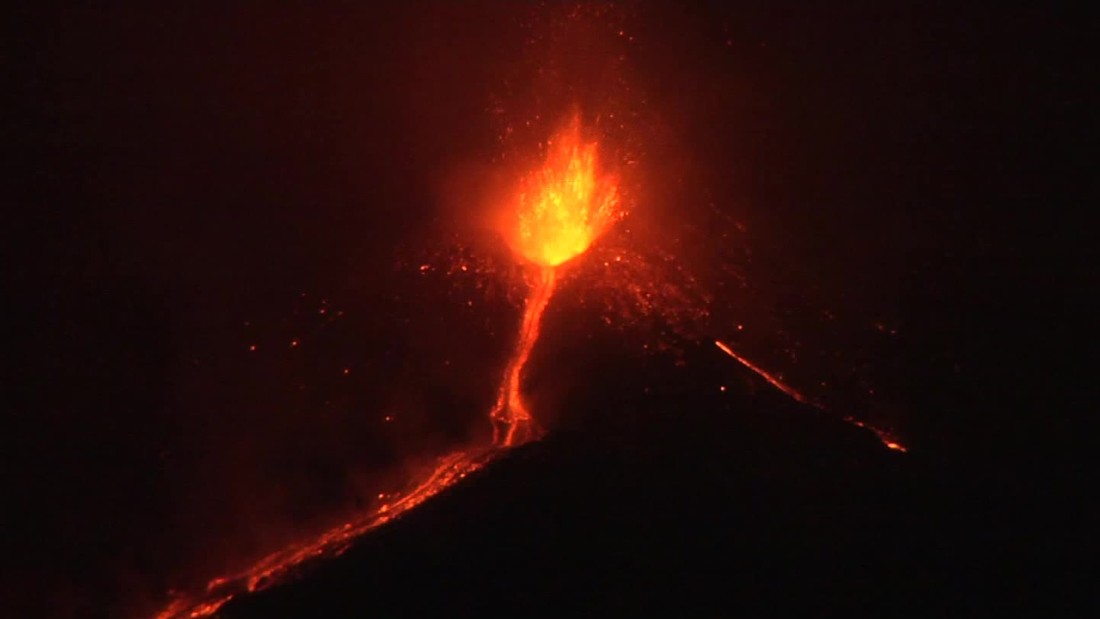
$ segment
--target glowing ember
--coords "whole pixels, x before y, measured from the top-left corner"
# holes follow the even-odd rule
[[[490,418],[494,423],[494,444],[511,446],[534,435],[532,417],[520,394],[522,371],[538,338],[541,319],[555,289],[556,267],[580,255],[621,215],[617,182],[612,175],[601,176],[598,158],[598,143],[583,141],[579,115],[574,115],[564,129],[547,142],[548,151],[543,166],[521,179],[507,222],[511,223],[503,232],[513,251],[540,269],[529,291],[515,351],[507,365]]]

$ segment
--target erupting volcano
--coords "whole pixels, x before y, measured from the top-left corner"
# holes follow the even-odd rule
[[[547,142],[547,152],[543,166],[523,178],[506,213],[504,235],[514,253],[531,265],[530,285],[516,347],[508,363],[490,416],[494,423],[494,444],[511,447],[534,433],[534,422],[521,394],[522,373],[539,333],[542,315],[554,293],[558,267],[582,254],[621,215],[617,182],[613,176],[602,174],[599,166],[598,143],[583,140],[580,115],[575,113],[565,128]]]
[[[1096,604],[1086,542],[1091,534],[1085,440],[1092,378],[1079,358],[1094,320],[1086,295],[1094,250],[1080,216],[1091,77],[1084,58],[1092,23],[1065,8],[966,9],[963,3],[773,3],[481,0],[474,2],[229,3],[192,10],[128,1],[87,8],[30,2],[13,15],[6,86],[14,105],[7,140],[19,154],[9,172],[3,281],[8,284],[4,421],[5,570],[0,578],[0,618],[261,619],[475,616],[998,615],[1006,606],[1074,617]]]
[[[531,281],[515,348],[508,361],[490,417],[494,427],[493,444],[488,448],[478,446],[459,450],[442,458],[405,492],[396,495],[376,509],[309,540],[274,553],[238,574],[211,579],[204,594],[193,598],[179,597],[157,615],[156,619],[198,618],[212,615],[240,593],[258,591],[288,576],[308,560],[341,554],[357,537],[400,516],[485,465],[497,452],[496,448],[512,447],[535,437],[534,420],[521,395],[521,375],[538,337],[542,316],[554,292],[558,268],[586,251],[611,224],[622,216],[616,179],[600,169],[597,142],[584,140],[579,113],[573,115],[563,129],[546,142],[547,150],[542,166],[521,177],[503,205],[505,226],[500,230],[514,253],[527,264]]]

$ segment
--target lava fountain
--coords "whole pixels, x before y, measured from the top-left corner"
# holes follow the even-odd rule
[[[598,142],[583,139],[580,115],[575,113],[565,127],[547,142],[547,151],[542,165],[521,179],[507,207],[502,233],[515,254],[531,267],[528,279],[530,285],[515,349],[507,364],[490,417],[494,425],[494,444],[509,447],[530,439],[537,433],[535,423],[521,393],[522,372],[539,335],[542,316],[555,291],[559,267],[585,252],[598,237],[622,215],[617,178],[601,172]]]
[[[500,449],[517,445],[535,436],[531,414],[521,395],[521,375],[538,336],[541,318],[555,290],[559,267],[583,253],[621,214],[617,181],[613,176],[600,174],[597,143],[583,140],[580,116],[575,114],[562,130],[549,141],[543,165],[521,177],[509,202],[505,204],[504,236],[515,254],[530,266],[531,283],[515,349],[507,365],[490,418],[494,425],[493,446],[462,449],[444,457],[407,491],[392,496],[392,500],[333,529],[269,555],[245,570],[209,581],[206,591],[190,596],[180,595],[156,615],[155,619],[197,619],[215,614],[224,604],[243,593],[261,590],[294,574],[301,565],[316,559],[340,554],[360,536],[391,521],[484,466]]]

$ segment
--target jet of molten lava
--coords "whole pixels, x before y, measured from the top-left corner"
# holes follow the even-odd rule
[[[598,164],[598,143],[583,141],[579,115],[574,115],[565,128],[547,142],[547,153],[543,165],[521,179],[504,234],[514,252],[527,261],[539,267],[539,274],[529,291],[516,348],[506,368],[495,405],[490,414],[495,430],[494,443],[509,447],[516,444],[518,430],[531,431],[532,418],[521,397],[520,386],[522,371],[538,338],[542,315],[555,290],[556,267],[581,254],[621,215],[617,181],[610,175],[601,176]]]
[[[580,116],[575,114],[565,128],[547,142],[547,154],[543,165],[522,179],[515,199],[512,230],[506,230],[505,235],[514,251],[528,261],[544,267],[555,267],[583,253],[591,244],[620,214],[617,181],[611,176],[600,176],[598,166],[598,144],[582,140]]]

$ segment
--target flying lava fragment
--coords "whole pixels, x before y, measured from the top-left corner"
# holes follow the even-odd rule
[[[555,290],[558,267],[584,253],[611,224],[622,216],[617,179],[600,168],[598,142],[584,140],[580,115],[574,114],[564,128],[549,140],[543,164],[523,177],[506,207],[504,235],[513,252],[536,272],[532,277],[516,347],[506,367],[495,404],[490,414],[494,427],[494,444],[512,446],[533,435],[534,422],[521,394],[521,375],[539,334],[542,316]]]

